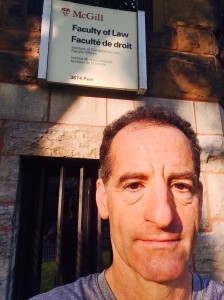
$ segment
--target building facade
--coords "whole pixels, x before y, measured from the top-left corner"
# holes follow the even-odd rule
[[[75,217],[82,223],[83,235],[90,235],[89,239],[81,243],[78,238],[79,255],[84,255],[91,266],[86,272],[97,270],[97,266],[92,263],[91,256],[97,257],[97,232],[90,228],[99,228],[99,221],[94,207],[90,208],[94,185],[98,170],[98,153],[104,127],[125,112],[145,103],[162,104],[168,107],[190,122],[197,133],[202,148],[201,179],[204,185],[204,197],[203,212],[197,246],[190,266],[195,270],[224,282],[224,136],[224,2],[220,0],[213,1],[205,0],[176,1],[170,0],[142,1],[142,7],[146,12],[148,91],[143,97],[132,93],[85,89],[62,85],[39,86],[37,79],[41,23],[41,17],[32,15],[32,1],[18,0],[0,0],[0,299],[22,299],[36,293],[40,278],[40,257],[43,233],[43,210],[47,214],[46,201],[54,196],[60,201],[60,184],[63,180],[68,196],[76,194],[76,204],[79,209],[79,216]],[[87,190],[89,194],[83,196],[87,204],[80,206],[80,194]],[[27,291],[21,281],[30,280],[31,289]],[[55,219],[49,215],[47,230]],[[55,185],[59,187],[59,196],[55,196]],[[81,193],[80,186],[84,187]],[[50,199],[49,205],[54,202]]]

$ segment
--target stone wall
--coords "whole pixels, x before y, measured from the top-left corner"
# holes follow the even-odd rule
[[[98,150],[104,127],[119,115],[144,103],[160,103],[169,107],[188,120],[196,131],[203,149],[202,158],[202,172],[201,179],[204,185],[204,203],[198,245],[194,255],[192,265],[194,269],[220,280],[224,281],[224,227],[224,141],[223,137],[224,117],[223,103],[224,97],[224,72],[222,66],[222,46],[216,35],[222,31],[224,22],[221,18],[219,1],[200,0],[182,1],[166,0],[155,2],[160,4],[163,17],[158,28],[154,32],[148,28],[147,32],[148,48],[148,63],[149,93],[143,97],[132,96],[125,94],[116,95],[112,93],[84,91],[69,87],[39,87],[37,83],[38,54],[41,23],[40,18],[25,15],[20,1],[0,0],[0,241],[0,299],[11,299],[19,214],[16,198],[18,189],[20,155],[33,155],[59,157],[98,158]]]

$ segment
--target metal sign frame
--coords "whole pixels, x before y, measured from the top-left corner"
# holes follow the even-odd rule
[[[49,48],[50,34],[51,20],[52,4],[52,0],[44,0],[42,20],[41,36],[40,49],[39,61],[38,74],[38,81],[40,85],[47,85],[47,74],[48,62]],[[146,41],[145,18],[145,11],[137,11],[137,35],[138,57],[138,85],[137,94],[142,95],[147,91],[147,64]],[[91,87],[95,89],[97,87]],[[65,84],[64,82],[60,84]]]

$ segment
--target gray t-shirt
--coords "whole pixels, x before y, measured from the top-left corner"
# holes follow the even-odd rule
[[[73,283],[58,287],[46,293],[33,297],[32,300],[91,300],[116,300],[105,278],[104,272],[98,274],[92,274],[86,277],[82,277]],[[196,273],[192,273],[193,279],[193,288],[192,300],[219,300],[224,299],[224,284],[210,279],[210,278],[202,276]]]

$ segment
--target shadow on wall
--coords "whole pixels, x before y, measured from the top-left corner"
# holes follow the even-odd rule
[[[223,15],[223,11],[221,7],[221,1],[205,1],[204,5],[196,1],[189,1],[187,2],[181,1],[171,4],[172,1],[167,1],[164,19],[164,25],[159,32],[148,33],[148,66],[150,95],[154,97],[161,97],[161,91],[163,91],[163,97],[188,99],[211,100],[224,102],[224,70],[222,66],[224,22]],[[220,40],[215,39],[215,35]]]
[[[218,10],[220,13],[221,25],[219,30],[218,28],[215,32],[215,35],[218,41],[219,47],[219,52],[218,50],[217,58],[220,62],[224,70],[224,1],[222,0],[218,0]],[[211,1],[213,5],[213,1],[211,0]]]

